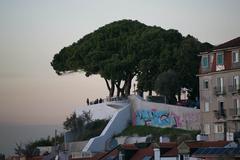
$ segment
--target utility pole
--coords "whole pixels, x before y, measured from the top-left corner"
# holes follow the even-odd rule
[[[55,153],[57,152],[57,139],[56,141],[57,134],[57,129],[55,129],[55,134],[54,138],[55,136],[54,141]]]

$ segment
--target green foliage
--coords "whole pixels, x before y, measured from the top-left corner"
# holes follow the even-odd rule
[[[76,140],[80,141],[83,140],[88,140],[93,137],[100,135],[102,131],[105,127],[107,124],[109,120],[92,120],[92,115],[90,111],[86,112],[87,111],[83,111],[83,113],[79,116],[77,117],[75,113],[71,114],[70,118],[69,116],[63,124],[65,129],[77,135]]]
[[[77,42],[68,47],[63,48],[59,53],[55,55],[51,64],[56,72],[56,73],[60,75],[66,73],[81,70],[86,72],[86,76],[90,76],[92,74],[100,74],[105,80],[110,80],[112,85],[107,84],[111,97],[113,94],[113,88],[115,87],[115,83],[123,81],[125,82],[126,95],[130,90],[130,82],[136,72],[136,68],[135,68],[137,61],[136,56],[136,52],[131,44],[134,40],[136,34],[147,26],[136,21],[128,20],[123,20],[121,21],[115,22],[108,24],[89,34],[85,36]],[[109,83],[108,81],[105,82]]]
[[[74,113],[69,116],[71,117],[67,117],[66,122],[65,120],[63,124],[64,128],[64,129],[72,131],[82,131],[86,123],[88,123],[92,121],[92,115],[89,110],[88,112],[84,111],[83,111],[82,115],[81,115],[77,117],[75,111]]]
[[[167,99],[168,103],[173,104],[177,103],[176,102],[175,94],[179,91],[179,83],[178,76],[176,72],[172,70],[168,70],[167,72],[162,72],[157,78],[155,82],[155,91],[159,94],[161,95],[165,95]]]
[[[89,139],[100,135],[103,130],[106,126],[109,121],[110,120],[95,120],[93,121],[92,121],[87,124],[86,125],[84,131],[83,131],[81,135],[80,133],[79,140],[89,140]]]
[[[188,139],[192,139],[193,140],[197,137],[195,136],[201,132],[199,131],[193,131],[180,129],[172,128],[163,128],[147,126],[130,126],[127,128],[119,135],[117,136],[132,136],[137,134],[139,136],[146,136],[150,134],[152,135],[154,140],[157,141],[159,141],[159,137],[162,136],[168,136],[172,142],[178,140],[178,137],[181,137],[185,135],[188,135]]]
[[[13,150],[15,150],[15,154],[19,155],[20,156],[27,156],[25,157],[37,156],[39,155],[39,151],[36,147],[34,142],[33,142],[26,144],[23,148],[23,145],[21,144],[16,144],[16,148]]]
[[[38,156],[40,152],[39,151],[37,148],[37,147],[44,146],[52,146],[56,144],[63,144],[64,140],[64,136],[65,135],[61,134],[51,138],[49,136],[47,139],[41,138],[40,140],[36,140],[32,142],[30,142],[24,145],[20,143],[21,144],[16,143],[16,147],[14,149],[16,154],[20,156],[24,156],[22,155],[29,157],[34,156]]]
[[[158,72],[159,74],[158,66],[159,68],[158,63],[156,59],[145,59],[141,61],[139,65],[139,69],[140,71],[137,77],[138,85],[138,89],[144,91],[150,91],[149,95],[150,94],[151,96],[151,91],[155,90],[154,89],[154,83],[157,77]]]
[[[58,53],[54,57],[51,64],[57,74],[61,75],[65,73],[80,71],[84,71],[88,77],[93,74],[98,74],[104,78],[109,91],[109,96],[113,96],[115,88],[117,88],[117,95],[130,95],[131,83],[134,76],[137,76],[138,86],[138,91],[149,91],[150,95],[154,87],[155,81],[158,75],[169,70],[174,70],[179,75],[178,79],[179,83],[178,89],[180,92],[180,88],[185,87],[193,91],[189,94],[193,100],[198,94],[198,80],[196,76],[200,60],[197,54],[201,51],[212,49],[212,45],[208,43],[202,43],[192,36],[183,36],[176,30],[171,29],[167,30],[154,26],[148,26],[137,21],[127,20],[120,20],[106,25],[85,36],[75,43],[67,47],[65,47]]]

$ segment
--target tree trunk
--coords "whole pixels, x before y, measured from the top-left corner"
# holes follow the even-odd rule
[[[109,93],[109,97],[113,97],[115,89],[115,84],[113,80],[111,80],[111,87]]]
[[[120,97],[121,90],[118,88],[117,89],[117,97]]]
[[[178,90],[178,96],[177,94],[178,98],[178,101],[181,101],[181,88],[179,92]]]
[[[104,78],[105,81],[108,89],[109,91],[109,97],[113,97],[115,88],[115,84],[113,80],[111,80],[111,87],[107,79]]]
[[[120,92],[122,97],[124,97],[125,96],[124,89],[125,88],[121,88]]]
[[[125,94],[126,96],[130,95],[131,85],[131,81],[132,83],[133,76],[130,74],[127,79],[125,84],[127,85],[124,86]]]
[[[105,81],[108,89],[110,92],[110,86],[107,79],[104,78]]]
[[[117,97],[119,97],[121,92],[121,86],[120,88],[121,84],[121,81],[119,81],[116,83],[117,93]]]
[[[149,96],[152,96],[152,90],[149,90]]]

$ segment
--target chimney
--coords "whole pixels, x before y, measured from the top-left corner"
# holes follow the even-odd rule
[[[157,148],[152,149],[154,150],[154,160],[160,160],[160,150],[161,149]]]
[[[119,152],[119,160],[124,160],[124,154],[121,152]]]

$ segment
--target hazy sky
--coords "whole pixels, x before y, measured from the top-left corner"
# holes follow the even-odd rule
[[[83,36],[110,22],[123,19],[131,19],[138,20],[148,25],[155,25],[160,26],[166,29],[172,28],[177,29],[184,35],[190,34],[196,37],[201,41],[207,41],[213,44],[218,44],[236,37],[240,36],[240,12],[239,8],[240,4],[240,0],[174,0],[111,0],[1,0],[0,3],[0,123],[15,124],[61,124],[65,117],[77,107],[84,104],[87,97],[91,99],[107,96],[107,92],[104,81],[98,77],[85,78],[83,74],[68,75],[61,77],[56,75],[50,64],[54,54],[58,52],[62,48],[71,44]]]

